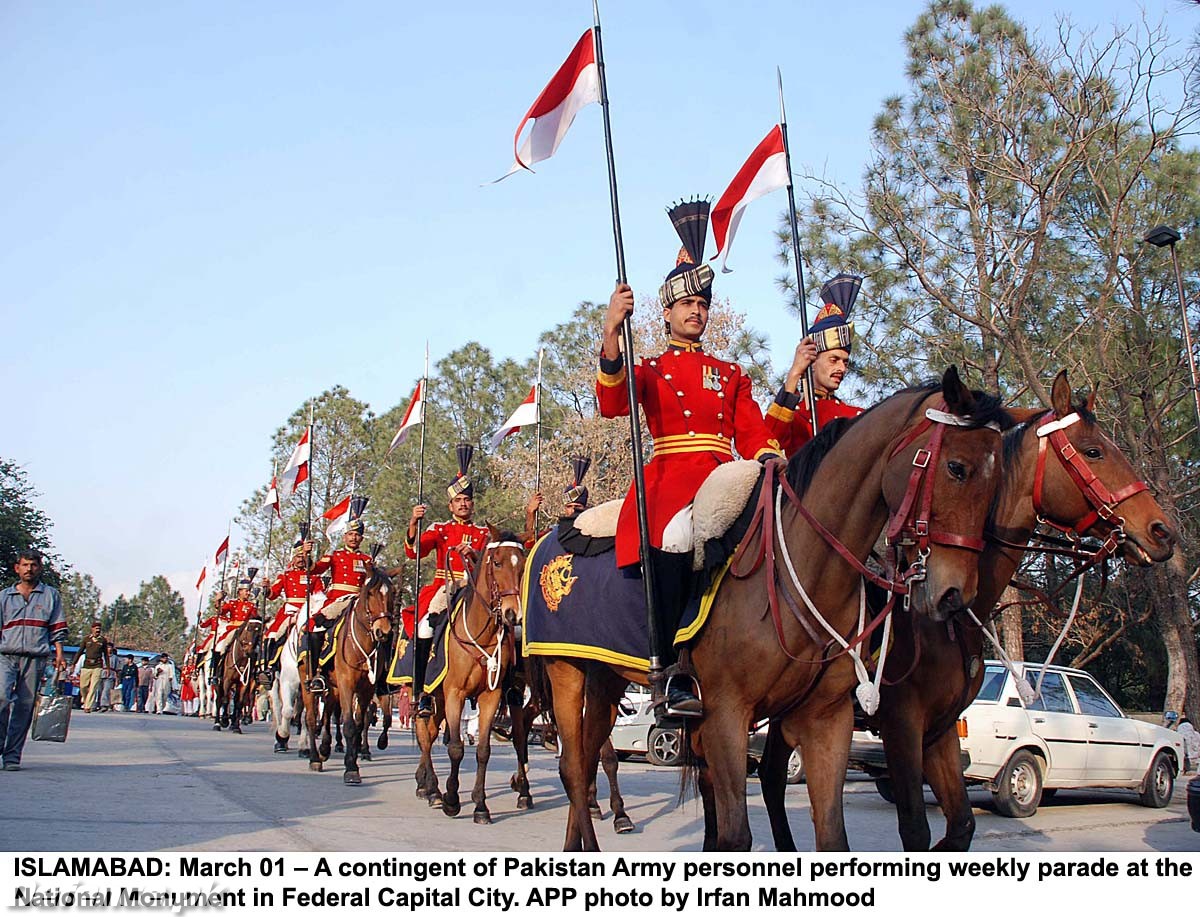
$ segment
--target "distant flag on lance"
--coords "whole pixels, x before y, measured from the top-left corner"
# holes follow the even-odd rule
[[[418,382],[400,426],[392,440],[388,450],[388,455],[396,448],[404,443],[413,428],[423,423],[424,415],[425,380],[423,379]]]
[[[290,497],[296,493],[300,486],[308,477],[309,471],[308,466],[311,454],[311,449],[309,439],[309,432],[307,428],[295,448],[284,470],[281,481],[285,495]]]
[[[593,30],[589,28],[581,37],[565,61],[533,104],[519,125],[514,138],[514,164],[500,180],[522,169],[531,171],[530,166],[553,156],[579,110],[589,104],[600,102],[600,85]],[[532,119],[533,125],[522,144],[520,136]]]
[[[339,536],[346,529],[349,519],[352,497],[349,496],[324,513],[322,517],[330,522],[326,529],[327,538],[333,539]]]
[[[524,426],[536,424],[539,419],[539,409],[538,386],[534,385],[526,399],[519,405],[506,422],[493,436],[491,440],[491,448],[494,449],[498,447],[502,440]]]
[[[219,567],[223,565],[228,554],[229,546],[229,535],[223,541],[217,550],[215,556],[215,566]]]
[[[710,261],[721,257],[721,270],[728,273],[726,263],[738,225],[746,207],[756,199],[790,184],[782,131],[777,123],[758,145],[712,209],[711,220],[717,252]]]
[[[281,519],[280,502],[277,485],[277,477],[273,476],[271,481],[263,504],[260,510],[273,509],[277,517]]]
[[[206,577],[207,568],[203,567],[200,573],[195,587],[198,593],[202,591]]]

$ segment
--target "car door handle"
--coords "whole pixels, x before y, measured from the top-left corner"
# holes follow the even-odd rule
[[[1089,728],[1094,728],[1092,729],[1098,728],[1098,724],[1094,722],[1090,722],[1087,724]]]
[[[1045,718],[1039,718],[1034,718],[1034,722],[1036,723],[1043,724],[1046,722]]]

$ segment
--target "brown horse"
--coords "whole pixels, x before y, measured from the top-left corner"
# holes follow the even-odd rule
[[[690,644],[691,660],[711,701],[704,719],[690,731],[705,811],[705,849],[749,849],[751,841],[745,795],[748,732],[753,721],[784,717],[784,736],[804,751],[818,849],[845,849],[842,790],[853,717],[850,693],[855,683],[855,666],[839,642],[855,639],[863,561],[886,526],[896,553],[890,579],[920,613],[945,619],[974,600],[984,521],[999,477],[1000,439],[994,423],[1008,420],[994,397],[967,390],[951,367],[940,382],[898,392],[857,419],[832,423],[790,463],[776,523],[763,522],[764,562],[720,582],[706,623]],[[646,672],[574,658],[546,657],[563,749],[560,771],[570,802],[565,849],[597,849],[586,803],[600,749],[615,719],[616,702],[628,680],[646,681]],[[810,612],[779,613],[779,591],[791,606],[797,605],[795,583],[801,583],[838,638],[819,632]],[[777,582],[776,572],[786,566],[794,582]],[[768,507],[777,491],[766,489]]]
[[[336,682],[331,679],[328,689],[323,693],[310,692],[308,679],[303,676],[304,664],[299,664],[301,674],[299,688],[304,720],[304,736],[308,746],[302,745],[298,752],[299,756],[308,760],[310,770],[319,772],[323,770],[323,762],[330,757],[333,741],[332,728],[336,727],[341,745],[341,730],[340,721],[343,708],[340,702]]]
[[[232,732],[241,734],[244,704],[248,697],[252,697],[255,681],[253,669],[254,656],[263,628],[263,621],[258,618],[250,618],[240,626],[225,653],[220,681],[217,687],[216,709],[214,730],[219,732],[222,726],[229,727]]]
[[[516,535],[489,527],[491,539],[467,584],[454,599],[446,634],[446,674],[434,691],[434,716],[417,720],[417,736],[422,755],[418,771],[418,794],[452,818],[460,812],[459,771],[465,752],[461,731],[461,718],[466,699],[476,698],[479,711],[478,734],[476,747],[477,773],[472,795],[475,824],[491,824],[491,816],[486,804],[486,770],[489,761],[492,725],[503,696],[507,675],[517,657],[513,631],[521,619],[520,585],[526,559],[524,547]],[[518,794],[518,810],[533,807],[527,776],[527,742],[521,710],[524,692],[512,692],[513,745],[518,754],[518,770],[511,783]],[[444,797],[440,792],[431,754],[442,723],[446,724],[451,768]]]
[[[1057,376],[1052,391],[1052,410],[1023,411],[1023,422],[1005,434],[1002,483],[994,505],[987,545],[981,555],[978,595],[973,606],[979,622],[987,622],[1021,561],[1039,518],[1075,539],[1086,534],[1102,540],[1104,556],[1119,551],[1126,560],[1144,566],[1170,558],[1176,537],[1162,510],[1116,445],[1098,428],[1091,403],[1074,405],[1065,370]],[[872,720],[884,741],[890,787],[896,803],[900,837],[906,850],[928,850],[931,837],[925,810],[922,773],[929,782],[946,818],[946,834],[934,849],[964,852],[970,845],[976,825],[963,778],[956,721],[980,690],[983,674],[984,635],[975,621],[958,619],[943,624],[915,617],[907,626],[897,627],[896,642],[886,661],[884,682],[879,713]],[[790,749],[776,738],[774,727],[760,773],[777,850],[796,850],[783,808],[785,765]],[[1075,454],[1100,484],[1091,484],[1088,472],[1071,473],[1070,455]],[[1049,433],[1049,425],[1077,416],[1061,429],[1061,439]]]
[[[393,631],[397,594],[388,575],[373,567],[359,589],[358,593],[342,613],[337,627],[333,657],[333,678],[342,711],[342,725],[345,737],[344,773],[343,780],[346,785],[361,785],[358,760],[365,750],[369,756],[366,738],[369,710],[374,701],[377,683],[381,683],[380,666],[387,655],[378,651],[380,644],[386,644]]]

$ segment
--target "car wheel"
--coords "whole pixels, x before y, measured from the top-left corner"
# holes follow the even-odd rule
[[[1042,790],[1042,778],[1040,766],[1035,756],[1027,750],[1020,750],[1014,754],[1002,772],[993,796],[998,811],[1005,816],[1015,818],[1027,818],[1035,813],[1039,804]]]
[[[794,785],[802,783],[805,777],[802,756],[799,748],[794,748],[789,757],[787,764],[786,782],[790,785]]]
[[[653,765],[670,767],[679,765],[682,761],[683,756],[681,731],[677,729],[663,729],[655,727],[650,730],[648,738],[647,758]]]
[[[875,786],[880,796],[887,802],[891,804],[895,804],[895,797],[890,777],[885,775],[875,778]]]
[[[1168,755],[1160,750],[1155,756],[1145,777],[1139,799],[1142,805],[1151,808],[1162,808],[1168,805],[1173,794],[1174,786],[1174,769]]]

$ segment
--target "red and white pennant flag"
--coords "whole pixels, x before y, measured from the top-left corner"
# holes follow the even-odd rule
[[[746,207],[756,199],[790,184],[782,131],[776,124],[759,144],[712,209],[710,221],[713,230],[717,251],[711,260],[721,259],[722,272],[729,272],[726,263],[739,222]]]
[[[389,446],[388,454],[404,443],[413,428],[423,423],[424,411],[425,380],[421,379],[418,383],[401,423]]]
[[[281,482],[286,496],[293,496],[308,476],[309,471],[308,466],[311,455],[309,435],[311,431],[307,428],[295,448],[283,472]]]
[[[223,565],[228,554],[230,537],[228,535],[223,541],[217,550],[215,556],[215,565],[219,567]]]
[[[331,522],[326,529],[327,538],[335,539],[343,533],[348,525],[351,496],[347,496],[345,499],[324,513],[323,518]]]
[[[517,408],[502,427],[494,434],[491,440],[491,448],[496,449],[502,440],[524,426],[539,423],[539,411],[538,386],[534,385],[526,399]]]
[[[269,508],[273,509],[277,517],[281,519],[280,502],[277,485],[277,477],[273,477],[271,481],[263,504],[259,511],[264,510]]]
[[[195,587],[198,592],[202,592],[206,576],[207,568],[203,567],[200,573]]]
[[[600,101],[599,73],[596,60],[593,30],[589,28],[579,40],[568,57],[535,101],[519,125],[514,138],[515,163],[502,179],[522,169],[532,171],[529,167],[534,163],[548,159],[555,153],[578,111],[586,105]],[[524,143],[520,143],[521,134],[532,119],[534,123]]]

